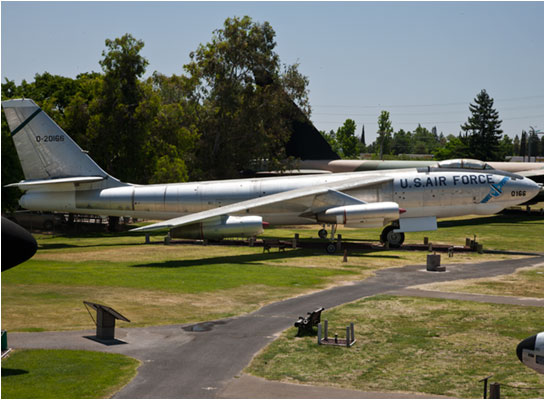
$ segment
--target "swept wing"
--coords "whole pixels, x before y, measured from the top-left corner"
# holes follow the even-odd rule
[[[173,228],[181,226],[205,221],[220,216],[234,214],[252,209],[254,213],[256,208],[287,202],[300,201],[306,204],[310,199],[312,204],[305,216],[309,216],[327,209],[333,207],[344,205],[364,204],[364,202],[342,192],[348,190],[385,183],[394,180],[390,177],[379,176],[367,177],[357,176],[345,180],[292,190],[252,199],[204,211],[168,220],[142,227],[133,229],[132,231],[150,231],[168,228]]]

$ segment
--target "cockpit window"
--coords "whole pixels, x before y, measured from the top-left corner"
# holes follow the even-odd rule
[[[491,166],[484,162],[479,160],[469,159],[454,159],[452,160],[448,160],[440,161],[437,165],[438,168],[461,169],[484,170],[489,170],[493,169]]]

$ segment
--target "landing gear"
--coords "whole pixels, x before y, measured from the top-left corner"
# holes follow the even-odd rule
[[[318,231],[318,236],[322,239],[326,239],[327,237],[328,232],[327,231],[325,228],[323,228]]]
[[[334,241],[334,237],[336,232],[337,225],[335,224],[331,224],[331,230],[329,242],[326,246],[326,251],[328,254],[332,254],[336,252],[337,250],[337,245]],[[323,227],[318,233],[319,237],[322,239],[327,239],[328,233],[326,229],[324,224]]]
[[[332,254],[336,252],[337,247],[336,244],[332,243],[329,243],[326,247],[326,251],[328,254]]]
[[[382,244],[386,245],[387,243],[389,248],[400,248],[404,241],[405,237],[404,232],[394,232],[395,226],[389,225],[384,228],[380,236],[380,240]]]

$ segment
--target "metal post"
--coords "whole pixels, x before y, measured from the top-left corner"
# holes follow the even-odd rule
[[[322,330],[321,323],[318,324],[318,328],[317,339],[318,345],[321,345],[321,338]]]
[[[488,383],[489,378],[490,378],[494,375],[490,375],[492,376],[489,376],[480,380],[479,381],[479,382],[483,382],[483,399],[487,399]]]
[[[490,399],[500,399],[500,384],[495,382],[490,384]]]
[[[350,345],[351,340],[350,339],[350,327],[347,326],[346,329],[346,347],[349,347]]]
[[[336,245],[337,247],[337,251],[340,251],[341,250],[342,240],[342,236],[343,235],[339,234],[337,236],[337,241]]]
[[[145,244],[150,244],[150,235],[151,234],[147,233],[145,235]]]
[[[325,320],[324,323],[324,338],[327,342],[328,338],[328,320]]]
[[[7,332],[8,331],[2,330],[1,333],[1,351],[3,352],[8,350]]]
[[[347,249],[344,250],[343,262],[346,263],[347,261]]]
[[[292,241],[292,248],[294,248],[294,250],[297,246],[299,238],[299,234],[295,232],[294,237]]]
[[[338,335],[339,334],[335,333],[334,337],[334,341],[337,345],[338,341]]]
[[[350,323],[351,338],[351,342],[352,344],[355,340],[354,327],[354,323]]]

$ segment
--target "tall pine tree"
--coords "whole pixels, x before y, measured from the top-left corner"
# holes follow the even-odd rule
[[[515,135],[515,137],[513,143],[513,151],[512,155],[514,156],[518,156],[520,151],[520,139],[518,135]]]
[[[522,156],[524,161],[527,154],[527,132],[523,130],[521,134],[520,146],[519,151],[519,156]]]
[[[460,128],[468,134],[470,157],[485,161],[492,160],[497,160],[501,157],[501,152],[499,143],[503,132],[500,128],[502,122],[499,118],[499,114],[493,107],[493,100],[488,94],[484,88],[474,100],[475,104],[470,104],[469,108],[471,115],[466,123]]]

